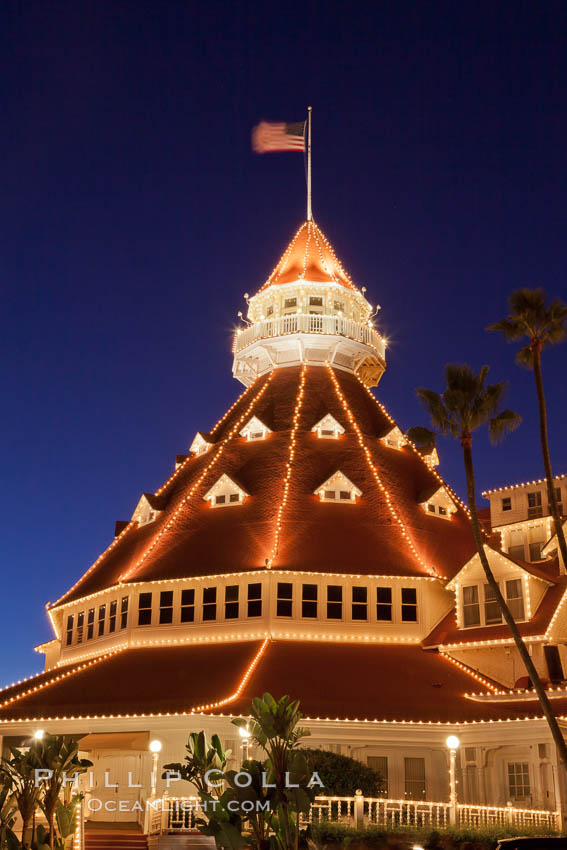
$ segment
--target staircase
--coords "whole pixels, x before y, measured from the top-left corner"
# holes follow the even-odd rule
[[[113,832],[109,832],[100,830],[94,830],[85,833],[85,850],[147,850],[147,836],[135,831],[125,830]]]

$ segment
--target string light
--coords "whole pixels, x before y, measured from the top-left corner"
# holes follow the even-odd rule
[[[286,464],[286,471],[284,477],[284,485],[282,498],[276,515],[275,532],[271,553],[268,559],[268,564],[271,568],[272,563],[278,552],[281,529],[281,524],[282,516],[288,498],[289,488],[293,462],[295,455],[296,438],[304,395],[305,379],[307,367],[304,363],[301,368],[299,385],[294,408],[288,453],[288,458]]]
[[[541,479],[524,482],[493,489],[482,492],[482,496],[486,498],[491,495],[500,492],[522,488],[528,486],[534,486],[546,483],[547,479],[542,477]],[[561,475],[557,475],[553,477],[554,482],[563,480],[567,477],[566,473]]]
[[[242,692],[260,660],[269,642],[267,637],[263,643],[258,652],[250,664],[235,692],[229,696],[221,700],[194,708],[190,713],[194,714],[212,710],[226,705],[236,700]]]
[[[441,652],[441,656],[449,661],[461,670],[486,687],[494,693],[499,689],[491,683],[485,678],[473,670],[473,669],[452,657],[444,652]]]
[[[411,539],[402,519],[395,509],[390,495],[380,476],[377,468],[372,459],[370,451],[366,445],[361,431],[341,389],[333,368],[327,364],[327,370],[332,382],[337,396],[344,410],[346,415],[354,430],[359,444],[364,453],[366,461],[386,502],[386,504],[391,515],[400,528],[401,532],[409,547],[415,557],[425,571],[432,575],[438,576],[438,572],[432,567],[428,566],[419,554]]]

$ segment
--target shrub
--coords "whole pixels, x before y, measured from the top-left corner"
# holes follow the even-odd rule
[[[358,761],[350,757],[324,750],[305,748],[303,751],[307,758],[309,766],[312,770],[317,772],[325,787],[317,790],[319,794],[327,796],[353,796],[356,790],[361,789],[365,797],[378,797],[385,791],[385,785],[382,775]]]

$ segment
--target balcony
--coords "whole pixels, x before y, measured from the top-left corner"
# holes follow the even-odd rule
[[[366,323],[358,322],[346,317],[317,314],[294,314],[264,320],[254,324],[241,331],[236,332],[232,352],[236,354],[257,341],[299,333],[332,335],[344,337],[370,346],[376,353],[381,360],[385,360],[385,346],[380,333]]]

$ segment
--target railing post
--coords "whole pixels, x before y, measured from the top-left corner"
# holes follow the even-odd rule
[[[364,828],[364,801],[363,792],[359,789],[355,790],[354,811],[354,822],[355,828],[360,829]]]

